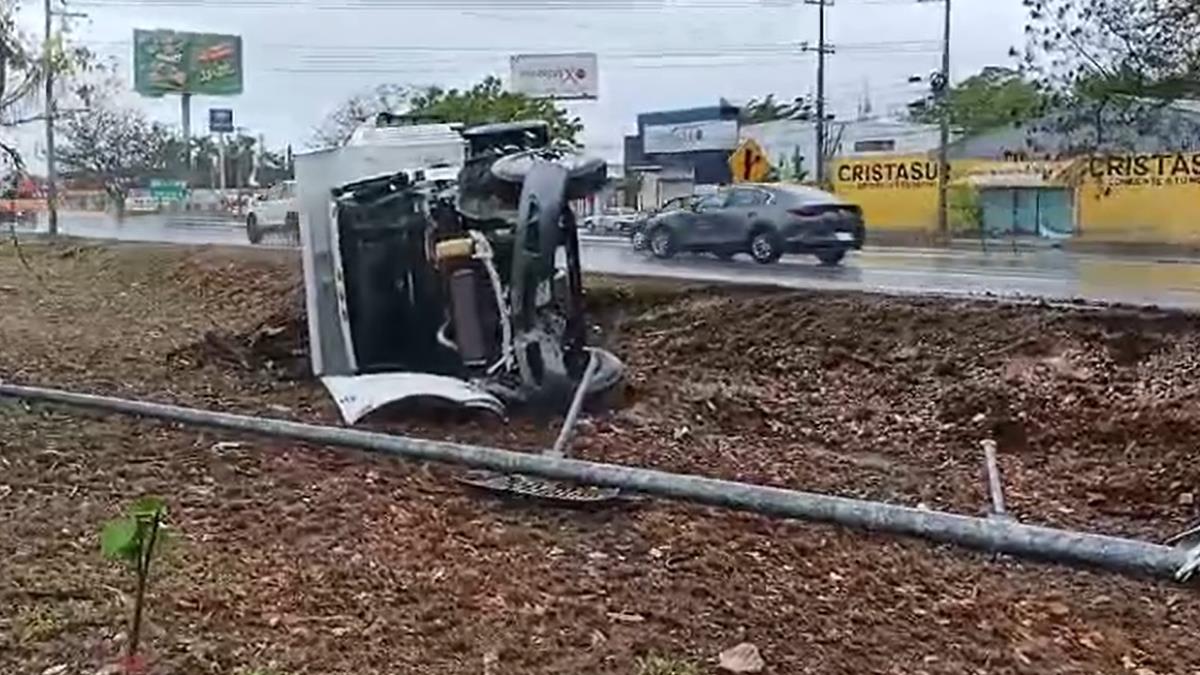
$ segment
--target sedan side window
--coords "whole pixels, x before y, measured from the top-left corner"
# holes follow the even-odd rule
[[[700,199],[697,204],[697,210],[714,210],[722,208],[725,204],[725,194],[715,193],[706,196]]]
[[[747,189],[740,189],[734,191],[729,202],[729,207],[746,207],[757,206],[766,203],[766,195],[760,191]]]

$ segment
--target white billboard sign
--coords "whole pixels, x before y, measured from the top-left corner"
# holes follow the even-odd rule
[[[739,145],[737,120],[705,120],[703,121],[657,125],[648,125],[644,127],[644,153],[649,154],[665,154],[717,150],[733,150]]]
[[[569,54],[524,54],[511,57],[511,88],[513,92],[537,98],[568,99],[594,99],[598,97],[598,59],[595,53],[573,53]]]

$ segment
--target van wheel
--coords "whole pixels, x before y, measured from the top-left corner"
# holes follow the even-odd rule
[[[246,227],[248,239],[252,244],[258,244],[262,242],[263,238],[263,233],[261,229],[258,225],[258,220],[256,215],[252,213],[247,216],[246,223]]]
[[[753,259],[760,264],[769,264],[777,262],[782,256],[783,251],[781,242],[777,233],[769,229],[760,229],[753,234],[750,244],[750,252]]]

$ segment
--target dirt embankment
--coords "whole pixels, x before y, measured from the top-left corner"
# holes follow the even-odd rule
[[[755,642],[774,673],[1190,673],[1200,671],[1197,597],[1188,590],[1105,575],[1023,564],[889,538],[652,502],[633,508],[583,515],[507,505],[460,492],[449,470],[115,418],[104,420],[0,403],[0,607],[0,672],[95,672],[119,650],[127,579],[97,556],[94,532],[129,497],[149,491],[168,496],[180,541],[166,556],[152,592],[150,646],[156,673],[636,673],[638,659],[660,654],[686,672],[708,672],[715,653],[744,640]],[[579,456],[974,513],[983,509],[979,441],[997,440],[1012,512],[1022,519],[1159,539],[1180,529],[1196,516],[1197,467],[1190,461],[1200,440],[1200,319],[1182,314],[700,287],[598,280],[591,297],[598,332],[631,367],[629,406],[588,423],[575,444]],[[41,281],[0,249],[0,378],[332,423],[334,407],[307,376],[298,267],[285,253],[84,246],[28,250]],[[543,448],[554,436],[554,421],[518,420],[506,427],[485,421],[396,420],[374,423],[382,428],[522,449]]]

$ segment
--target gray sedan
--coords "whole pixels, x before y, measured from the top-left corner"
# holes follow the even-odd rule
[[[730,258],[739,253],[748,253],[755,261],[765,264],[776,262],[785,253],[813,254],[825,265],[837,265],[849,250],[861,249],[865,235],[861,209],[819,189],[796,185],[742,184],[697,199],[690,207],[666,211],[651,218],[645,225],[646,240],[651,253],[660,258],[669,258],[679,252],[709,252],[723,258]]]

